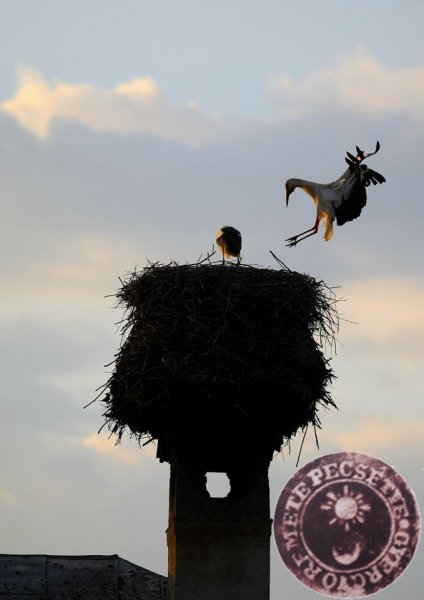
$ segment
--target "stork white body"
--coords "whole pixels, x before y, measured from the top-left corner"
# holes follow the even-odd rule
[[[286,181],[286,205],[288,205],[290,194],[297,188],[303,189],[313,200],[317,208],[316,219],[313,227],[286,240],[289,246],[294,246],[299,242],[317,233],[321,219],[325,219],[325,225],[324,240],[329,241],[333,234],[333,225],[335,220],[340,225],[357,218],[366,204],[366,188],[371,184],[383,183],[386,178],[361,163],[363,159],[378,152],[380,146],[378,141],[375,152],[366,154],[357,148],[358,156],[354,157],[348,153],[348,169],[338,178],[334,181],[326,184],[314,182],[297,178],[291,178]]]

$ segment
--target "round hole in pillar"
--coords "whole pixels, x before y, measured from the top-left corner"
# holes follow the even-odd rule
[[[207,472],[206,475],[207,480],[206,483],[206,487],[210,497],[213,498],[222,498],[227,497],[231,489],[230,481],[226,473],[216,472]]]

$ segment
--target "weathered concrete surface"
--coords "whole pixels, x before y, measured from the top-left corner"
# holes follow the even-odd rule
[[[45,596],[45,556],[22,556],[18,560],[16,556],[8,555],[0,555],[0,598],[10,600],[19,600],[23,598],[34,600],[43,600]]]
[[[0,600],[166,600],[167,596],[166,578],[122,559],[118,555],[106,556],[60,556],[38,555],[4,555],[0,556]]]
[[[268,461],[256,466],[249,464],[243,469],[235,469],[228,474],[232,489],[226,498],[210,498],[206,488],[206,475],[204,469],[177,458],[171,465],[169,523],[167,532],[168,548],[168,579],[170,600],[269,600],[270,565],[269,561],[271,526],[269,500]]]

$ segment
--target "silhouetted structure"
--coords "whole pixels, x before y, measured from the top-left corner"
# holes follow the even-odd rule
[[[129,562],[116,555],[108,556],[69,556],[0,554],[0,600],[146,600],[167,600],[167,582],[166,578]]]
[[[319,405],[334,406],[327,388],[333,374],[320,346],[324,340],[332,342],[337,320],[333,296],[322,282],[287,269],[275,270],[242,265],[200,264],[193,265],[152,265],[130,277],[116,296],[128,311],[123,330],[124,338],[111,379],[105,386],[106,423],[120,437],[126,429],[140,440],[158,440],[157,457],[171,465],[168,543],[170,600],[269,600],[269,550],[271,526],[269,499],[268,468],[274,451],[278,450],[301,428],[320,426],[317,414]],[[225,472],[229,477],[231,490],[226,498],[210,498],[206,488],[206,472]]]

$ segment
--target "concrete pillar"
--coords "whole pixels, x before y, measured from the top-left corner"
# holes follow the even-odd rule
[[[169,524],[167,532],[168,550],[168,580],[170,600],[269,600],[271,520],[270,516],[268,471],[270,459],[255,465],[248,461],[241,467],[231,467],[227,473],[232,488],[226,498],[211,498],[206,488],[206,470],[200,466],[180,458],[171,461]]]

